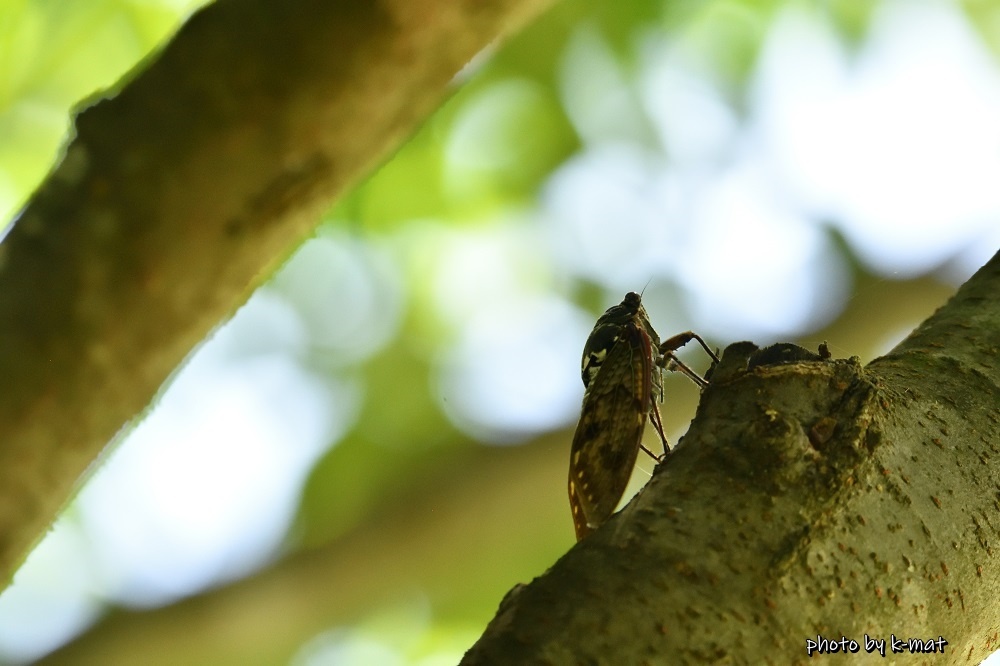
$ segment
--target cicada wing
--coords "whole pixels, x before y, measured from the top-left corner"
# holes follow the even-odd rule
[[[608,351],[599,371],[592,379],[584,398],[580,421],[573,439],[569,477],[570,502],[578,540],[610,517],[625,490],[635,463],[651,402],[652,376],[652,349],[648,335],[642,326],[630,321],[624,326],[618,342]]]

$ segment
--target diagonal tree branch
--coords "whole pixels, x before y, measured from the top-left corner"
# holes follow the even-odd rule
[[[918,639],[945,652],[932,655],[934,664],[977,663],[995,649],[1000,617],[996,600],[1000,570],[994,551],[1000,532],[1000,473],[1000,253],[894,351],[862,368],[855,359],[833,360],[802,354],[798,362],[783,362],[773,350],[758,351],[750,342],[729,346],[705,393],[691,429],[640,495],[606,525],[572,549],[541,578],[510,591],[483,637],[467,654],[462,664],[529,663],[806,663],[808,640],[848,638],[865,651],[864,637]]]
[[[0,248],[0,578],[5,582],[72,493],[85,470],[119,429],[147,404],[168,375],[206,334],[242,302],[248,290],[313,227],[321,209],[392,150],[442,100],[454,75],[476,53],[544,8],[550,0],[384,0],[380,2],[219,0],[192,18],[153,62],[114,97],[98,103],[77,116],[76,134],[62,161],[32,198]]]

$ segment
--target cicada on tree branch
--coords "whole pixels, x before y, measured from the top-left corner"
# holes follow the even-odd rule
[[[677,358],[674,352],[695,338],[717,363],[718,358],[701,337],[690,331],[676,335],[661,343],[636,292],[629,292],[621,303],[608,309],[598,320],[585,345],[582,360],[582,377],[585,389],[581,415],[572,444],[569,477],[569,497],[577,538],[581,540],[610,517],[625,491],[640,448],[659,461],[641,442],[647,418],[652,421],[662,441],[665,455],[669,450],[657,404],[663,400],[662,370],[681,372],[703,387],[708,382]]]

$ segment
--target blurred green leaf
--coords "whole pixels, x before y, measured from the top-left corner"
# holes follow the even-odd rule
[[[1000,57],[1000,4],[993,0],[962,0],[961,5],[988,47],[992,50],[995,57]]]
[[[140,0],[96,0],[84,2],[55,2],[47,0],[7,0],[0,4],[0,219],[7,220],[51,168],[70,125],[72,110],[79,105],[85,106],[99,94],[114,87],[117,81],[177,28],[184,15],[205,0],[148,2]]]
[[[468,443],[441,413],[429,388],[431,368],[427,361],[417,355],[402,341],[382,352],[364,367],[365,399],[356,426],[343,440],[333,445],[314,467],[304,488],[296,532],[306,545],[318,545],[339,536],[366,519],[375,508],[413,490],[423,479],[422,470],[435,469],[439,457]]]

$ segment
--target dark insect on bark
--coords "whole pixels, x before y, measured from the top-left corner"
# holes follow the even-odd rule
[[[662,369],[681,371],[703,387],[707,382],[676,358],[673,352],[691,340],[696,338],[717,362],[717,357],[698,335],[690,332],[679,334],[662,343],[650,323],[639,294],[630,291],[621,303],[608,309],[598,320],[585,345],[582,362],[582,375],[585,391],[581,415],[572,444],[569,477],[569,498],[578,541],[586,536],[610,517],[625,490],[640,448],[656,459],[660,459],[643,446],[641,441],[647,417],[651,418],[662,440],[665,454],[669,449],[657,406],[657,400],[662,400]]]

